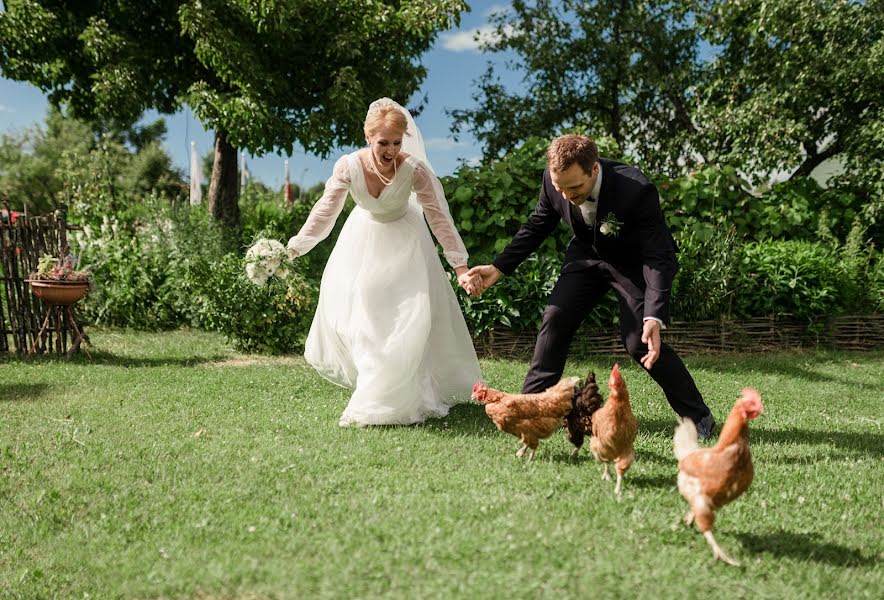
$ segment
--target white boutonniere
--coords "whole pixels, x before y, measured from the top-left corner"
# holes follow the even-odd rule
[[[613,212],[609,212],[605,219],[601,222],[600,231],[603,235],[616,237],[619,235],[620,229],[623,223],[619,221]]]

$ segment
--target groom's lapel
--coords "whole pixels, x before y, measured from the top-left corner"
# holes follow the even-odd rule
[[[608,164],[604,164],[600,158],[599,163],[602,173],[602,182],[600,187],[595,221],[593,233],[594,248],[598,242],[601,221],[604,221],[614,202],[614,173],[612,168]]]

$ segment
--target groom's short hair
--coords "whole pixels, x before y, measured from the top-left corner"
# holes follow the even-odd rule
[[[561,172],[567,170],[575,163],[579,164],[587,174],[591,174],[594,165],[599,157],[598,149],[594,141],[585,135],[569,134],[555,138],[550,145],[547,154],[547,164],[550,172]]]

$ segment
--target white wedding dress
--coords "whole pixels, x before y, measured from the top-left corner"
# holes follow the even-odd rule
[[[465,321],[428,229],[428,222],[451,267],[466,265],[468,255],[455,228],[438,179],[424,162],[413,156],[406,157],[392,181],[376,199],[369,193],[360,159],[355,152],[339,159],[321,197],[298,234],[289,241],[288,247],[301,256],[329,235],[349,193],[356,203],[341,232],[323,273],[317,310],[306,342],[305,359],[323,376],[334,383],[355,390],[340,420],[341,425],[411,424],[446,415],[452,405],[469,399],[472,388],[480,376],[479,365]]]

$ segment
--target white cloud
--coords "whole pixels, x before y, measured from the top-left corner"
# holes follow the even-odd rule
[[[15,110],[9,107],[2,104],[0,104],[0,112],[15,112]]]
[[[437,137],[435,138],[430,138],[423,140],[426,148],[442,152],[452,150],[459,147],[464,147],[468,144],[462,141],[456,141],[452,138],[448,137]]]
[[[499,38],[495,27],[488,25],[482,27],[451,33],[441,35],[443,46],[446,49],[455,52],[465,52],[469,51],[476,52],[480,51],[483,46],[489,44],[496,42]]]

